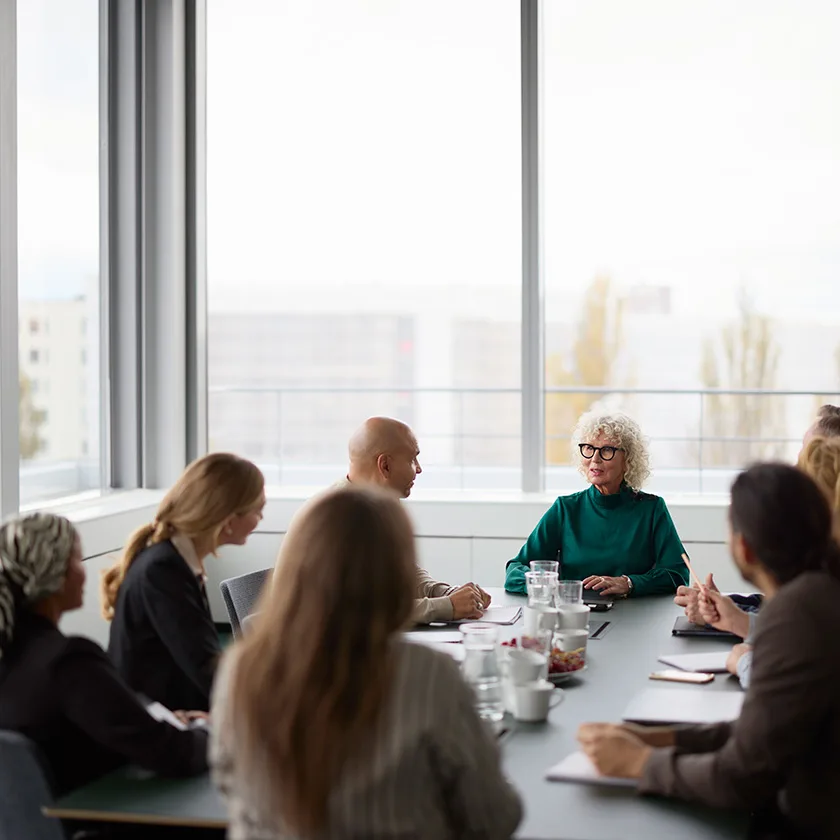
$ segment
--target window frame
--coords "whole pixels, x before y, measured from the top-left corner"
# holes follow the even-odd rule
[[[190,461],[208,450],[206,185],[207,0],[171,0],[162,4],[138,0],[99,0],[100,88],[100,459],[102,488],[127,490],[168,487]],[[543,210],[542,0],[520,0],[521,178],[521,488],[522,493],[543,493],[546,486]],[[0,0],[0,517],[16,513],[20,508],[18,419],[19,317],[17,250],[17,0]]]

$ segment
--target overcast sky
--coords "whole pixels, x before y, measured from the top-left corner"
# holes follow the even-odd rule
[[[260,309],[293,307],[303,287],[356,284],[390,295],[396,309],[411,311],[417,286],[454,284],[509,289],[515,301],[520,279],[519,0],[210,0],[208,13],[210,306],[246,296]],[[620,284],[672,284],[677,312],[731,312],[735,283],[748,282],[762,305],[774,316],[824,317],[840,310],[840,54],[840,2],[828,0],[545,0],[544,91],[546,281],[556,308],[571,305],[595,271],[609,271]],[[22,294],[29,296],[75,292],[98,267],[98,0],[27,0],[19,3],[20,259]],[[498,317],[517,317],[508,307]]]

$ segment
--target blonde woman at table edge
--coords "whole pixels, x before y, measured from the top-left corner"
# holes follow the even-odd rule
[[[754,641],[752,677],[738,721],[705,726],[646,728],[585,723],[579,730],[579,740],[598,770],[604,775],[639,779],[639,791],[705,803],[713,807],[743,809],[755,814],[754,838],[840,838],[840,813],[835,804],[840,794],[840,660],[835,649],[840,630],[840,549],[833,536],[834,517],[824,491],[802,470],[786,464],[757,464],[738,476],[733,483],[730,510],[730,543],[733,559],[743,577],[765,593],[766,602]]]
[[[265,590],[251,632],[222,661],[213,696],[210,758],[214,779],[229,805],[231,838],[345,837],[480,838],[509,838],[521,820],[521,801],[501,773],[496,739],[476,715],[473,695],[450,656],[407,641],[400,634],[411,621],[417,572],[413,532],[406,512],[394,496],[372,488],[349,488],[324,494],[308,507],[284,541],[270,586]]]

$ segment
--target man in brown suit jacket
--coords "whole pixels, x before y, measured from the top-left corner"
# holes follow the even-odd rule
[[[840,550],[832,537],[832,512],[824,493],[810,477],[794,467],[782,464],[759,464],[742,473],[733,483],[730,513],[732,556],[743,577],[764,593],[766,601],[755,637],[752,678],[738,721],[704,726],[646,728],[585,723],[578,735],[583,748],[603,775],[638,779],[640,793],[665,795],[705,803],[712,807],[742,809],[757,813],[775,812],[773,837],[827,839],[840,837],[840,689],[840,608]]]

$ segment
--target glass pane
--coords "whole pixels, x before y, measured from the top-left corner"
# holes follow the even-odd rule
[[[726,492],[733,473],[758,457],[793,458],[818,405],[840,388],[840,201],[840,58],[835,35],[840,29],[840,4],[827,0],[740,0],[736,4],[725,0],[568,0],[545,4],[545,184],[548,459],[551,486],[570,490],[581,482],[568,466],[568,436],[579,412],[591,406],[625,407],[652,439],[653,487]],[[715,388],[737,393],[700,393]]]
[[[99,0],[28,0],[18,3],[18,214],[19,236],[20,486],[21,506],[100,488],[99,293]]]
[[[240,452],[258,461],[273,482],[315,486],[329,483],[346,472],[346,442],[353,429],[371,414],[393,415],[415,427],[424,471],[417,487],[520,487],[520,162],[519,5],[505,0],[325,0],[316,4],[284,0],[214,0],[208,11],[208,233],[210,446]]]

